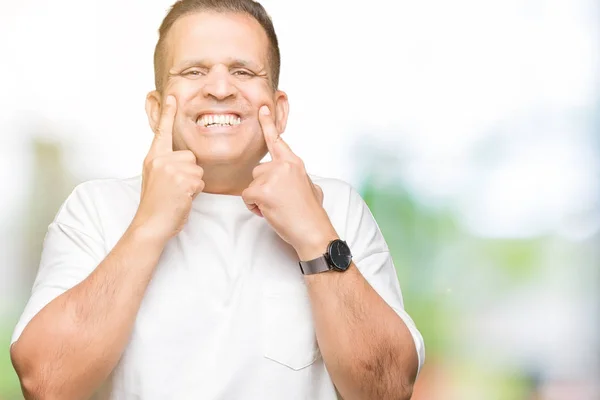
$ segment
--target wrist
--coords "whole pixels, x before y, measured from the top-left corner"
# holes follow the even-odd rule
[[[148,222],[143,222],[134,218],[134,219],[127,230],[127,234],[134,240],[152,246],[152,248],[158,248],[162,249],[170,239],[171,237],[155,227],[154,225]]]
[[[326,253],[329,243],[334,240],[340,238],[334,230],[322,232],[310,236],[295,248],[300,261],[309,261],[319,257]]]

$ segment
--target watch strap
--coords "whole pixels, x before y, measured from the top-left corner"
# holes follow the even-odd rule
[[[299,263],[301,271],[305,275],[309,275],[329,271],[331,268],[328,263],[325,255],[323,255],[315,259],[307,261],[300,261]]]

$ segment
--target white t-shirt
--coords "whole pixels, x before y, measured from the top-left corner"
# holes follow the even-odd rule
[[[120,361],[94,398],[118,400],[211,399],[324,400],[337,399],[337,393],[319,351],[311,315],[310,301],[295,251],[275,233],[265,220],[249,211],[240,196],[201,193],[195,199],[188,221],[183,230],[166,245],[138,312],[130,341]],[[45,237],[41,261],[30,299],[15,329],[11,344],[17,340],[28,322],[49,302],[87,277],[112,249],[129,225],[139,205],[141,180],[139,176],[127,179],[94,180],[78,185],[60,208]],[[323,188],[324,206],[339,236],[348,242],[355,264],[370,284],[401,317],[412,333],[421,366],[424,360],[424,345],[422,337],[404,308],[399,283],[387,245],[369,209],[358,193],[345,181],[311,176],[314,182]]]

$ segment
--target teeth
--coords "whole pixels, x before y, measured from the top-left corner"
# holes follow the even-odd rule
[[[237,117],[233,115],[226,115],[222,114],[220,115],[204,115],[198,119],[197,124],[201,125],[205,127],[213,125],[220,126],[233,126],[241,124],[241,118]]]

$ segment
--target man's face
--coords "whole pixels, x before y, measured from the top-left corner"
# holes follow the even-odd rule
[[[258,110],[263,105],[269,106],[275,116],[280,133],[284,130],[287,117],[287,96],[282,92],[272,90],[268,58],[269,43],[265,32],[258,22],[245,14],[201,12],[180,18],[172,27],[166,40],[164,89],[162,95],[154,94],[151,123],[156,122],[160,106],[170,93],[177,98],[177,114],[175,118],[173,137],[174,150],[189,149],[195,154],[200,165],[231,164],[256,164],[267,152],[261,127],[258,120]]]

